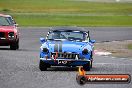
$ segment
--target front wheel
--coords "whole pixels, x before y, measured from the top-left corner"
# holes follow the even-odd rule
[[[45,64],[42,60],[40,60],[39,65],[39,69],[42,71],[46,71],[48,66],[47,66],[46,62]]]
[[[91,56],[90,66],[92,69],[93,59],[93,52],[91,52],[90,58]]]
[[[89,61],[87,64],[83,65],[83,69],[86,71],[90,71],[91,67],[91,65]]]
[[[93,65],[92,67],[93,61],[92,59],[90,62],[90,66],[92,69]]]
[[[14,43],[13,42],[10,46],[10,49],[13,50],[19,49],[19,41],[18,41]]]

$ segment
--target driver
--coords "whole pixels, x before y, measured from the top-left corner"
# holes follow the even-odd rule
[[[53,39],[60,39],[60,33],[58,32],[53,33],[53,37],[52,35]]]

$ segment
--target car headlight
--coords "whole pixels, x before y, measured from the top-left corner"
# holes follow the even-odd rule
[[[48,53],[50,51],[46,48],[43,48],[43,52]]]
[[[9,38],[14,38],[15,36],[14,37],[14,32],[9,32],[8,35]]]
[[[85,49],[82,51],[82,54],[85,54],[83,55],[88,54],[88,49]]]

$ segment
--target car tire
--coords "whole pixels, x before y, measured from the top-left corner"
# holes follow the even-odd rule
[[[39,69],[42,71],[46,71],[48,66],[47,66],[46,62],[45,64],[42,60],[40,60],[39,65]]]
[[[93,59],[93,52],[91,52],[91,56],[89,57],[91,57],[90,66],[92,69]]]
[[[19,41],[18,39],[16,46],[17,49],[19,49]]]
[[[86,71],[90,71],[91,67],[91,65],[89,61],[87,64],[83,65],[83,69]]]
[[[91,69],[92,67],[93,59],[92,61],[91,59],[90,64]]]
[[[10,49],[13,50],[19,49],[19,41],[18,41],[14,43],[13,42],[10,46]]]

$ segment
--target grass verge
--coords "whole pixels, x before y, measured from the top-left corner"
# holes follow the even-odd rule
[[[13,15],[19,25],[20,24],[22,26],[132,26],[132,16],[80,16],[64,15],[54,15],[56,14],[51,15],[47,14],[48,15]]]
[[[68,0],[0,0],[0,13],[4,13],[13,15],[17,22],[20,26],[132,26],[132,3],[116,3],[94,2],[84,2]]]
[[[128,44],[128,49],[131,49],[132,51],[132,44]]]

